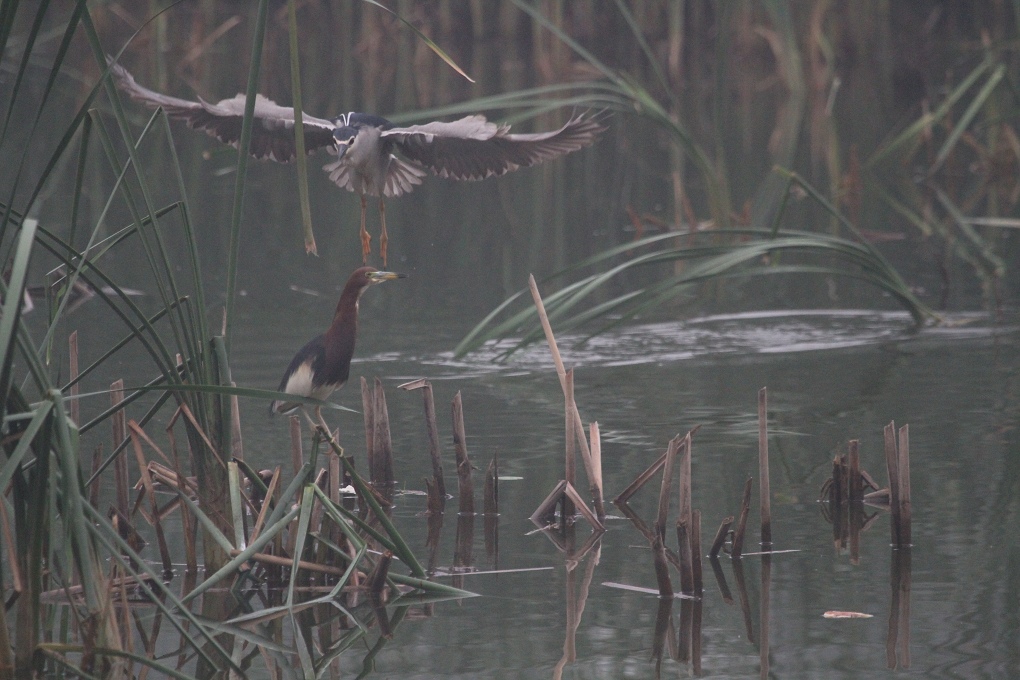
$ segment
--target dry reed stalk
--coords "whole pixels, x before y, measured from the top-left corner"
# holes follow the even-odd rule
[[[430,382],[425,378],[400,385],[400,389],[409,390],[422,389],[423,403],[426,429],[429,442],[429,453],[433,470],[433,478],[437,491],[437,496],[445,503],[446,490],[441,460],[440,445],[435,411],[433,390]],[[442,505],[438,510],[442,511]]]
[[[365,377],[361,376],[361,390],[366,443],[366,465],[370,476],[374,466],[375,453],[374,448],[375,427],[374,416],[375,415],[374,408],[375,402],[373,393]]]
[[[564,478],[571,486],[576,484],[575,470],[576,466],[576,442],[573,413],[576,408],[574,400],[574,376],[573,369],[566,371],[563,387],[565,406],[565,459]],[[565,519],[573,516],[575,511],[572,502],[564,496],[562,514]]]
[[[627,503],[630,497],[634,495],[650,479],[662,468],[667,458],[668,448],[656,461],[641,473],[615,498],[613,502],[618,505]]]
[[[770,489],[768,451],[767,406],[767,387],[762,387],[758,395],[759,445],[759,479],[761,526],[761,542],[763,549],[768,550],[773,543],[772,538],[770,499]]]
[[[731,550],[731,556],[735,558],[739,558],[742,552],[744,538],[749,511],[752,483],[752,478],[748,478],[745,484],[738,521],[734,533]]]
[[[457,391],[452,403],[452,412],[454,443],[455,449],[459,491],[459,514],[474,514],[473,486],[470,462],[467,449],[461,392]]]
[[[590,445],[592,465],[596,478],[591,484],[591,493],[593,498],[595,509],[595,513],[600,522],[604,522],[606,517],[604,506],[603,491],[603,482],[601,458],[601,442],[599,425],[597,421],[593,421],[589,426]]]
[[[884,450],[889,483],[891,522],[891,541],[893,546],[899,546],[901,542],[900,530],[901,526],[900,510],[899,454],[897,450],[896,431],[895,424],[891,421],[884,429]]]
[[[676,524],[676,533],[678,541],[678,552],[680,559],[680,570],[681,592],[690,594],[694,592],[691,541],[690,536],[690,527],[682,517]]]
[[[303,456],[301,430],[301,422],[299,417],[292,414],[289,418],[289,431],[291,443],[291,449],[292,467],[294,475],[299,474],[303,465]]]
[[[570,498],[573,502],[577,511],[588,521],[596,532],[602,532],[606,530],[604,526],[587,506],[583,499],[572,485],[567,484],[563,491],[564,495]]]
[[[529,275],[529,286],[543,330],[547,340],[564,395],[566,398],[566,372],[543,302],[533,275]],[[579,449],[589,480],[595,479],[596,476],[593,469],[590,450],[580,415],[575,402],[571,415],[573,420],[576,439]]]
[[[716,558],[723,547],[726,537],[733,522],[734,518],[733,516],[728,516],[721,522],[711,546],[709,556],[712,558]]]
[[[670,580],[668,566],[666,562],[663,538],[658,534],[656,534],[652,544],[652,551],[654,568],[658,586],[659,594],[660,598],[673,598],[674,591]]]
[[[843,473],[843,466],[840,458],[837,454],[832,461],[832,483],[830,491],[830,499],[833,506],[840,507],[844,504],[846,499],[844,492],[847,485]]]
[[[370,573],[367,580],[367,584],[370,594],[378,597],[382,597],[387,586],[387,579],[389,568],[393,558],[393,553],[388,550],[383,552],[378,559],[373,569]]]
[[[702,558],[701,549],[701,510],[693,510],[691,518],[691,530],[690,539],[692,562],[692,572],[694,583],[694,594],[700,594],[703,590]]]
[[[863,479],[861,474],[859,448],[859,440],[855,439],[849,441],[848,446],[849,478],[849,501],[852,503],[859,503],[863,501]]]
[[[560,480],[558,483],[531,515],[530,520],[540,527],[555,516],[555,506],[559,501],[562,496],[567,485],[566,480]]]
[[[80,403],[78,397],[80,393],[80,386],[77,382],[80,374],[79,369],[78,334],[76,329],[70,333],[68,338],[69,348],[69,379],[71,383],[70,392],[70,415],[73,421],[76,425],[80,425]]]
[[[654,526],[655,534],[664,538],[669,506],[669,501],[676,456],[682,440],[678,435],[669,441],[663,468],[656,519]]]
[[[162,525],[159,519],[159,511],[151,477],[148,472],[148,468],[141,445],[141,437],[137,434],[140,429],[136,422],[132,420],[128,423],[137,464],[139,468],[140,475],[146,494],[149,499],[152,515],[152,524],[156,533],[157,543],[161,558],[164,577],[168,577],[172,572],[172,564]]]
[[[129,487],[127,461],[126,457],[121,451],[114,462],[115,477],[116,507],[121,514],[126,517],[129,512]],[[119,449],[127,436],[127,425],[125,409],[121,408],[114,413],[111,420],[113,433],[113,439],[112,443],[114,450]],[[110,391],[111,407],[116,407],[124,401],[123,379],[118,379],[111,384]]]
[[[688,432],[681,443],[679,467],[679,497],[678,501],[679,517],[689,527],[693,526],[692,513],[692,435]]]
[[[375,378],[374,407],[374,437],[373,441],[374,463],[370,469],[372,482],[391,487],[395,482],[393,454],[388,414],[388,408],[382,383],[379,378]]]
[[[498,459],[494,456],[489,465],[486,472],[484,487],[484,497],[483,506],[485,515],[498,515]]]
[[[249,559],[269,565],[284,567],[293,567],[294,561],[292,558],[257,552],[249,556]],[[335,567],[302,560],[298,560],[297,565],[299,570],[311,571],[336,576],[343,576],[346,570]],[[235,557],[243,551],[235,549],[231,549],[229,553],[231,557]]]
[[[426,507],[426,514],[432,516],[442,514],[445,503],[445,499],[439,494],[434,477],[428,477],[424,479],[426,490],[426,496],[427,500]]]
[[[912,542],[912,530],[911,526],[912,518],[910,470],[909,461],[909,424],[901,427],[898,432],[898,454],[897,459],[899,476],[898,477],[899,483],[900,547],[909,547]]]
[[[281,468],[278,464],[274,470],[271,478],[264,498],[256,520],[252,528],[249,544],[253,543],[259,536],[270,511],[270,507],[275,504],[270,501],[276,496],[281,476]]]
[[[718,557],[712,556],[710,559],[710,564],[718,586],[722,600],[727,605],[733,605],[733,599],[732,594],[729,588]]]

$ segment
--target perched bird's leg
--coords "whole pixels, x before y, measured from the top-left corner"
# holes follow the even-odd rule
[[[367,264],[369,253],[370,255],[370,243],[371,237],[366,228],[366,222],[367,202],[365,194],[363,192],[360,197],[361,203],[361,229],[360,234],[363,252],[363,264]]]
[[[387,256],[387,249],[388,239],[386,227],[385,210],[385,206],[383,198],[380,195],[379,204],[381,226],[380,247],[380,253],[384,267],[386,266]]]

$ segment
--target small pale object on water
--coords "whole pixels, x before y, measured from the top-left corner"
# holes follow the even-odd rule
[[[824,613],[822,617],[829,619],[850,619],[873,618],[873,615],[865,613],[846,611],[831,610]]]

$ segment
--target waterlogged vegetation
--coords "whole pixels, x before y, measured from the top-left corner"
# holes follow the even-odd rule
[[[636,172],[653,177],[669,200],[657,205],[605,150],[590,154],[588,178],[609,177],[591,211],[628,215],[629,232],[606,232],[565,198],[570,187],[545,193],[518,222],[500,263],[477,266],[503,237],[498,232],[461,234],[448,263],[420,263],[423,279],[443,265],[467,285],[494,274],[508,292],[524,285],[519,270],[557,271],[539,279],[551,325],[582,339],[650,314],[783,306],[793,288],[811,303],[905,309],[916,327],[934,323],[965,299],[998,310],[1009,293],[1020,151],[1015,122],[1017,4],[990,2],[966,12],[936,1],[898,44],[907,53],[885,68],[870,53],[912,16],[907,9],[814,2],[402,2],[386,11],[373,2],[312,5],[258,3],[246,10],[169,5],[150,18],[134,7],[71,2],[4,5],[0,13],[3,85],[0,96],[0,259],[3,263],[0,386],[4,457],[0,464],[0,571],[6,608],[0,627],[0,676],[50,675],[211,677],[224,671],[267,677],[288,666],[311,678],[337,672],[342,658],[365,677],[410,613],[444,614],[431,603],[471,596],[472,583],[437,579],[434,554],[423,560],[344,449],[357,441],[348,431],[340,443],[320,427],[310,447],[305,423],[292,424],[291,460],[259,471],[247,462],[241,403],[264,404],[276,394],[233,380],[242,280],[271,265],[282,244],[304,256],[287,229],[301,230],[305,251],[317,250],[305,163],[295,170],[300,216],[262,242],[267,253],[246,251],[246,210],[252,211],[248,155],[227,150],[232,188],[220,212],[196,210],[188,195],[208,179],[209,167],[178,157],[178,138],[194,133],[172,126],[160,112],[142,118],[105,78],[107,53],[145,64],[162,90],[188,64],[221,71],[229,89],[246,80],[249,105],[266,84],[286,89],[294,106],[326,115],[353,107],[317,83],[333,83],[363,110],[416,120],[484,110],[546,123],[565,109],[606,111],[611,129],[603,147],[653,149]],[[455,350],[461,357],[498,338],[500,359],[545,336],[524,289],[477,323]],[[115,338],[79,364],[80,337],[69,320],[83,297]],[[671,608],[656,615],[653,656],[692,663],[691,608],[680,611],[682,651],[670,648]],[[567,553],[569,589],[592,584],[600,548],[595,536],[581,545],[557,543]],[[514,48],[494,93],[470,82],[499,71],[480,45],[494,39]],[[207,60],[202,53],[242,25],[244,59]],[[460,516],[455,568],[471,565],[471,521]],[[754,639],[743,571],[734,567],[749,638]],[[899,113],[879,126],[864,105],[870,100]],[[761,569],[760,613],[767,642],[767,559]],[[896,584],[909,583],[910,564],[896,555]],[[246,148],[252,120],[249,106],[238,146]],[[571,642],[584,606],[567,615]],[[406,232],[407,252],[431,238]],[[284,74],[260,70],[282,54]],[[82,393],[82,384],[111,385],[108,391]],[[437,550],[435,518],[425,545]],[[567,648],[554,676],[574,660]]]

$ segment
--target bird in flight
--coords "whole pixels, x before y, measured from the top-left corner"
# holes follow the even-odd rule
[[[400,127],[377,115],[351,112],[328,120],[302,113],[305,147],[310,154],[323,147],[338,157],[323,168],[335,184],[359,195],[361,203],[361,240],[364,263],[369,257],[371,238],[366,229],[367,196],[379,197],[380,223],[380,255],[385,266],[388,240],[383,199],[409,193],[429,172],[447,179],[475,181],[501,175],[576,151],[593,143],[606,128],[595,116],[576,114],[559,129],[541,133],[511,133],[509,125],[493,123],[481,115],[466,116],[458,120]],[[108,57],[110,71],[118,88],[153,110],[160,106],[170,118],[184,120],[190,128],[202,130],[222,142],[236,146],[239,142],[246,99],[243,94],[211,104],[201,99],[196,102],[161,94],[139,85],[128,71]],[[256,95],[250,152],[257,159],[288,163],[296,158],[294,108],[281,106],[261,95]]]

